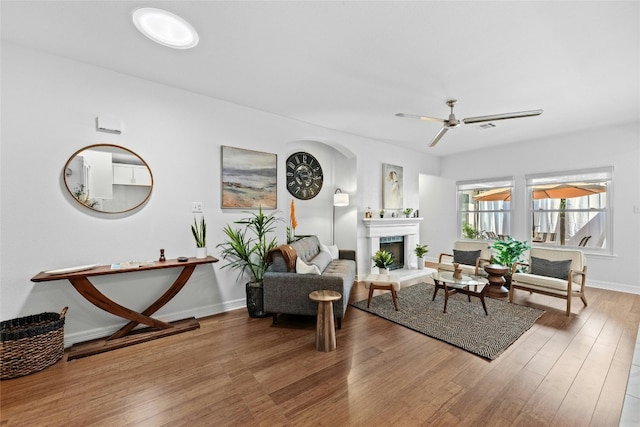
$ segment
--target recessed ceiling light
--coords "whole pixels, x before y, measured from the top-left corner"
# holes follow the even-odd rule
[[[132,11],[132,18],[135,25],[140,32],[152,40],[162,45],[178,49],[186,49],[191,48],[197,45],[199,41],[198,35],[194,28],[184,19],[165,10],[154,8],[140,8]]]

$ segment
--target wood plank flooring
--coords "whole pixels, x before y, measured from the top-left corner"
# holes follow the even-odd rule
[[[1,426],[156,426],[243,425],[266,426],[290,425],[375,426],[465,425],[472,426],[618,426],[640,318],[640,296],[591,288],[587,290],[588,308],[576,299],[571,317],[564,316],[563,300],[519,291],[515,302],[547,310],[536,324],[492,363],[464,351],[350,307],[337,335],[337,351],[327,353],[315,351],[315,318],[283,316],[278,326],[271,325],[271,319],[250,319],[244,309],[201,319],[201,329],[73,361],[64,359],[44,371],[20,378],[0,382]],[[362,284],[356,285],[350,300],[366,299],[367,293]]]

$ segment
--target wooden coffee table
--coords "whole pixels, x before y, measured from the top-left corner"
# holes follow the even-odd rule
[[[489,288],[487,279],[480,277],[474,277],[463,275],[458,279],[453,277],[453,272],[436,272],[431,276],[434,281],[435,287],[432,301],[434,300],[439,289],[443,289],[445,293],[445,299],[443,313],[446,313],[449,296],[458,293],[464,294],[468,296],[469,302],[471,301],[471,296],[478,297],[481,301],[485,314],[488,315],[485,300],[485,296]]]

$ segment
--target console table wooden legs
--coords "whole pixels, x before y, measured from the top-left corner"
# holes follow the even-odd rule
[[[67,360],[75,359],[116,349],[199,328],[199,323],[194,317],[173,322],[164,322],[151,316],[155,313],[180,292],[191,276],[197,265],[206,263],[217,262],[215,258],[209,257],[204,259],[191,259],[186,262],[168,261],[152,266],[141,267],[134,270],[110,270],[108,266],[102,266],[92,270],[62,275],[52,276],[41,273],[31,280],[37,282],[63,279],[67,279],[82,296],[94,305],[105,311],[130,321],[108,337],[73,345],[69,350]],[[182,267],[182,271],[172,285],[157,299],[148,307],[140,312],[124,307],[101,293],[89,280],[90,276],[142,271],[146,270],[173,267]],[[149,327],[134,330],[140,323]]]

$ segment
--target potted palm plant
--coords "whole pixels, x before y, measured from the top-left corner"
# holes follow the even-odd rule
[[[423,245],[417,244],[415,249],[414,250],[415,255],[416,253],[417,259],[417,263],[418,269],[424,269],[425,264],[424,263],[424,256],[428,251],[427,246],[429,245]]]
[[[196,243],[196,258],[207,258],[206,237],[206,223],[203,215],[199,224],[194,216],[194,224],[190,227]]]
[[[246,283],[247,307],[250,317],[265,317],[270,314],[264,312],[263,293],[262,289],[264,274],[268,267],[267,256],[270,250],[274,249],[277,245],[276,237],[269,237],[270,234],[275,232],[276,223],[283,220],[275,216],[275,212],[267,215],[260,208],[258,212],[247,212],[251,215],[233,223],[243,227],[233,227],[229,224],[222,230],[227,237],[226,241],[216,246],[222,248],[222,258],[229,262],[221,268],[230,267],[239,272],[239,279],[246,274],[250,281]]]
[[[393,254],[387,251],[383,250],[378,250],[372,258],[375,266],[379,268],[379,274],[388,274],[388,267],[393,264]]]

